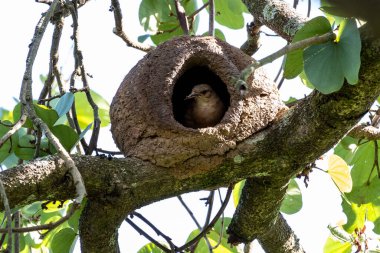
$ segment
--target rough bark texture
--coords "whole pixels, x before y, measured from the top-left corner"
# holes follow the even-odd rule
[[[362,64],[359,83],[353,86],[345,84],[342,90],[326,96],[315,92],[284,113],[279,115],[268,127],[240,142],[232,149],[220,156],[217,161],[209,162],[214,158],[204,157],[198,161],[199,169],[188,170],[185,164],[179,164],[177,168],[165,168],[133,158],[107,160],[88,156],[72,156],[85,181],[88,197],[88,203],[81,218],[80,227],[82,246],[82,252],[118,252],[117,237],[117,229],[128,213],[137,208],[165,198],[188,192],[225,186],[245,178],[249,178],[240,203],[229,229],[231,238],[238,238],[235,242],[246,241],[258,238],[264,249],[270,252],[302,252],[297,239],[277,211],[288,180],[305,166],[330,149],[367,111],[380,92],[380,40],[371,38],[371,32],[364,27],[361,31],[363,49],[362,54]],[[66,199],[74,197],[75,191],[66,176],[67,172],[62,160],[55,156],[39,159],[0,173],[5,186],[11,208],[42,199]],[[258,15],[250,8],[251,1],[245,1],[253,14]],[[110,219],[98,218],[105,215]]]
[[[110,112],[113,137],[118,146],[126,155],[149,161],[162,167],[174,167],[184,163],[190,169],[194,167],[200,168],[197,160],[206,157],[210,157],[210,162],[220,162],[217,156],[221,156],[236,147],[236,143],[248,137],[257,131],[265,127],[273,120],[280,109],[285,108],[273,83],[262,70],[256,71],[253,78],[249,77],[247,94],[243,97],[235,86],[234,78],[238,78],[242,70],[254,61],[240,50],[226,43],[211,37],[202,37],[182,36],[166,42],[147,54],[127,75],[118,90],[112,102]],[[184,116],[185,98],[194,86],[200,83],[209,83],[219,93],[228,109],[220,123],[213,127],[195,129],[184,127],[181,123]]]
[[[249,194],[243,197],[245,201],[240,202],[229,228],[230,241],[234,243],[247,242],[257,238],[264,248],[271,248],[273,252],[290,252],[283,249],[279,244],[277,249],[271,240],[263,240],[260,236],[262,227],[258,225],[268,221],[272,224],[278,219],[278,212],[274,211],[268,212],[268,210],[279,210],[278,200],[283,197],[284,191],[275,183],[291,178],[296,171],[302,170],[308,163],[302,164],[302,161],[312,162],[319,156],[315,156],[319,151],[321,156],[336,143],[367,111],[378,95],[379,89],[378,85],[372,86],[371,82],[379,83],[379,39],[375,40],[369,27],[363,27],[361,31],[362,43],[362,64],[359,83],[354,88],[346,84],[341,91],[326,96],[315,92],[288,112],[284,119],[288,118],[288,126],[294,125],[293,134],[294,138],[279,138],[269,145],[279,147],[289,147],[285,149],[272,150],[287,161],[278,166],[275,162],[271,171],[275,170],[276,166],[281,168],[271,182],[275,182],[274,187],[266,190],[274,197],[268,203],[268,198],[259,195]],[[290,40],[297,28],[301,27],[304,20],[282,1],[268,0],[260,0],[256,1],[244,1],[251,13],[265,25],[269,27],[286,39]],[[276,125],[272,134],[276,136],[282,132],[292,132],[282,127],[280,123]],[[252,192],[261,185],[253,182],[245,186],[244,192]],[[289,234],[289,238],[294,238],[293,245],[299,245],[298,239]],[[263,206],[268,206],[267,210],[260,209],[254,203],[259,203]],[[314,149],[308,155],[301,151],[305,149]],[[264,14],[269,9],[273,15]],[[249,226],[245,224],[256,224],[256,226]],[[357,102],[354,109],[352,104]]]

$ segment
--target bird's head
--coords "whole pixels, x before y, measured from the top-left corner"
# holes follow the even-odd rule
[[[199,84],[195,86],[194,86],[191,92],[188,96],[185,97],[185,100],[194,99],[202,101],[203,100],[207,100],[213,96],[214,95],[214,91],[209,84]]]

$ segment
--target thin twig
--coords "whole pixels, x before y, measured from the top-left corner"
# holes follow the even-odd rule
[[[308,0],[308,4],[307,17],[310,17],[311,9],[311,0]]]
[[[215,34],[214,28],[215,16],[215,11],[214,0],[209,0],[209,30],[208,32],[209,36],[214,36]]]
[[[316,36],[287,45],[282,48],[274,53],[258,61],[254,61],[254,63],[248,66],[241,72],[240,77],[236,80],[236,84],[237,88],[241,89],[242,88],[247,89],[246,81],[251,74],[257,69],[269,63],[270,63],[286,54],[298,50],[303,49],[312,45],[324,43],[328,41],[334,40],[336,36],[333,32],[329,32],[320,36]]]
[[[209,2],[206,2],[205,4],[195,11],[188,16],[190,18],[194,18],[194,16],[195,16],[204,9],[208,6],[209,6]]]
[[[298,5],[299,1],[300,0],[294,0],[293,3],[293,8],[296,9]]]
[[[118,0],[111,0],[112,7],[111,10],[113,11],[114,15],[115,22],[115,26],[113,30],[113,33],[121,38],[127,45],[127,46],[135,48],[140,50],[146,52],[150,51],[156,47],[148,45],[147,45],[134,41],[130,38],[126,34],[123,30],[122,17],[123,19],[120,4]]]
[[[14,251],[15,253],[19,253],[20,251],[20,237],[19,233],[15,233],[14,236]],[[15,228],[20,228],[22,224],[20,222],[21,214],[19,210],[14,213],[14,220]]]
[[[185,244],[179,248],[178,247],[178,251],[182,251],[190,247],[195,243],[197,242],[209,232],[215,224],[221,215],[224,211],[227,205],[232,192],[233,186],[229,186],[225,199],[221,207],[213,219],[208,225],[208,226],[203,229],[197,236],[190,241]]]
[[[38,99],[38,103],[41,104],[48,94],[49,94],[51,98],[51,87],[54,81],[54,71],[56,67],[57,69],[57,64],[59,59],[58,48],[59,50],[60,41],[62,33],[63,27],[64,18],[62,16],[57,19],[58,20],[55,24],[54,31],[52,37],[52,42],[50,51],[49,70],[46,81],[45,80],[44,86],[40,93],[40,95]]]
[[[181,196],[177,196],[177,197],[180,202],[184,207],[196,225],[199,230],[203,229],[202,228],[196,218],[193,213],[184,201]]]
[[[311,46],[317,44],[326,43],[324,42],[330,41],[335,39],[335,34],[332,32],[330,32],[325,34],[305,39],[285,46],[276,52],[258,61],[258,67],[260,67],[272,62],[275,60],[288,53],[291,52]]]
[[[375,168],[378,174],[379,179],[380,177],[380,169],[378,157],[378,144],[376,140],[374,142],[373,140],[374,146],[374,158],[373,165],[370,172],[369,177],[368,175],[367,185],[370,185],[371,179],[372,174]]]
[[[199,223],[195,217],[193,213],[184,201],[181,196],[177,196],[177,197],[182,205],[183,205],[186,210],[196,225],[200,232],[202,229],[202,228]],[[206,235],[204,238],[205,239],[207,244],[210,250],[211,249],[212,249],[211,243],[210,242]]]
[[[0,191],[1,197],[4,205],[6,220],[7,218],[6,225],[6,229],[4,229],[4,233],[7,233],[8,235],[7,250],[8,252],[12,252],[12,220],[11,211],[6,193],[2,180],[0,178]]]
[[[76,68],[75,72],[81,76],[81,77],[87,100],[91,107],[93,111],[93,115],[94,119],[93,129],[92,133],[88,147],[85,151],[85,155],[91,155],[96,148],[98,140],[100,128],[101,121],[99,117],[99,109],[94,101],[90,92],[90,88],[88,82],[86,73],[83,62],[83,56],[82,52],[79,47],[78,32],[78,13],[75,5],[70,5],[69,9],[72,15],[73,23],[73,28],[74,50],[74,55]]]
[[[175,251],[176,247],[177,248],[173,243],[171,238],[167,236],[163,233],[155,226],[148,220],[142,215],[139,213],[135,211],[131,213],[132,216],[136,216],[137,217],[150,227],[158,236],[162,236],[167,242],[170,245],[171,251]]]
[[[51,230],[57,227],[62,224],[70,218],[75,212],[77,210],[80,208],[80,204],[73,202],[71,207],[68,211],[66,215],[61,218],[57,221],[46,224],[29,227],[22,227],[16,228],[18,227],[12,228],[12,232],[15,233],[23,233],[35,231],[46,230]],[[4,233],[7,232],[6,229],[0,229],[0,233]]]
[[[0,149],[6,141],[17,131],[21,128],[26,121],[27,117],[26,118],[26,114],[22,114],[20,119],[18,120],[16,124],[14,124],[11,128],[5,135],[1,137],[0,142]]]
[[[189,35],[189,26],[185,11],[185,10],[179,1],[180,0],[174,0],[174,3],[177,15],[177,18],[179,22],[184,34],[187,35]]]
[[[86,191],[83,180],[73,160],[56,137],[52,133],[46,124],[37,115],[33,106],[32,89],[32,72],[33,66],[43,35],[50,20],[59,1],[60,0],[54,0],[47,12],[43,14],[36,27],[35,33],[30,47],[26,62],[26,68],[23,79],[20,94],[20,100],[22,104],[22,115],[26,114],[36,127],[40,128],[45,134],[49,140],[56,149],[58,154],[64,161],[73,179],[77,195],[76,202],[81,203],[86,193]]]
[[[223,236],[224,228],[224,213],[222,213],[221,224],[220,229],[218,242],[214,245],[213,249],[215,249],[221,244]],[[221,205],[223,202],[223,200],[221,194],[220,188],[218,188],[218,194]]]
[[[211,218],[211,216],[213,206],[215,191],[210,191],[210,193],[207,199],[206,205],[208,205],[208,208],[206,216],[204,228],[205,226],[206,228],[209,223]]]
[[[283,74],[278,84],[277,89],[281,89],[282,85],[283,84],[285,79],[284,75]]]
[[[146,238],[153,243],[158,247],[165,252],[170,253],[171,253],[171,250],[170,250],[160,243],[150,236],[133,222],[133,221],[128,218],[126,218],[125,221],[132,226],[135,230]]]
[[[96,151],[102,153],[112,155],[123,155],[123,153],[119,151],[113,151],[105,150],[100,148],[96,148]]]

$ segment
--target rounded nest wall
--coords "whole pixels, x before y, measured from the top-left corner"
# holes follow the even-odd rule
[[[278,90],[261,69],[256,70],[253,77],[248,78],[248,90],[243,98],[240,93],[235,87],[233,81],[247,65],[252,63],[252,58],[246,55],[240,50],[226,43],[212,37],[198,37],[182,36],[162,44],[148,54],[134,66],[124,79],[112,101],[110,112],[112,133],[117,146],[125,155],[139,158],[164,167],[174,167],[192,158],[201,158],[224,154],[235,147],[237,142],[241,141],[268,125],[275,117],[279,110],[284,107],[279,97]],[[183,119],[185,98],[191,91],[194,85],[201,83],[209,83],[222,100],[227,110],[220,122],[212,127],[194,129],[186,127],[181,123]]]

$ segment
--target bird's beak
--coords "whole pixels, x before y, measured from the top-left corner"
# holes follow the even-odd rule
[[[192,92],[192,93],[187,96],[186,96],[184,100],[188,100],[196,97],[200,95],[199,94],[194,92]]]

